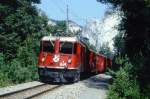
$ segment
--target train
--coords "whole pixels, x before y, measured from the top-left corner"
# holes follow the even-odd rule
[[[61,37],[47,36],[43,36],[40,42],[40,51],[38,61],[38,69],[39,79],[42,81],[46,80],[45,79],[52,82],[76,82],[80,80],[80,76],[82,76],[82,73],[88,74],[91,73],[100,73],[105,71],[107,67],[108,68],[111,68],[112,64],[112,59],[105,56],[97,53],[95,52],[87,46],[88,45],[84,43],[76,37]]]

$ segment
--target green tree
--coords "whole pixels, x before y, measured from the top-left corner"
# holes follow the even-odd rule
[[[37,67],[36,69],[37,61],[37,57],[39,50],[39,42],[41,37],[47,34],[47,33],[49,29],[47,22],[48,24],[48,19],[46,15],[40,13],[39,14],[40,10],[38,10],[34,4],[36,4],[40,3],[40,0],[1,0],[0,3],[0,53],[4,53],[0,55],[0,86],[5,86],[9,84],[15,84],[30,81],[37,78]]]
[[[40,38],[45,32],[47,24],[47,19],[42,16],[38,15],[38,11],[35,6],[32,5],[32,3],[38,3],[41,1],[39,0],[6,0],[4,1],[0,1],[0,22],[0,33],[1,31],[0,38],[0,43],[1,47],[0,51],[4,53],[8,58],[12,58],[16,57],[17,50],[15,50],[19,48],[19,46],[23,46],[22,43],[22,42],[28,38],[28,36],[31,36],[36,39],[36,38]]]
[[[64,36],[66,33],[66,22],[64,21],[56,21],[56,25],[49,25],[50,29],[49,27],[49,32],[53,34],[51,35],[60,36]]]
[[[113,57],[113,53],[110,49],[108,44],[110,43],[107,42],[105,43],[101,46],[100,45],[99,52],[99,53],[105,55],[107,57],[112,58]]]
[[[131,61],[134,66],[133,69],[138,78],[137,79],[140,84],[141,92],[145,93],[146,94],[150,97],[150,94],[148,94],[142,91],[145,89],[145,88],[150,90],[148,86],[150,85],[150,81],[146,79],[150,79],[150,75],[149,74],[150,70],[149,65],[150,67],[150,61],[148,61],[150,58],[150,19],[149,21],[150,15],[150,0],[96,0],[103,3],[108,3],[112,5],[115,11],[116,10],[120,10],[124,13],[124,17],[123,15],[122,19],[119,30],[121,31],[125,31],[124,42],[124,53],[125,53],[129,56]]]

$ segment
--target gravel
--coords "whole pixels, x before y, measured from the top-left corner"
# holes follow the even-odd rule
[[[109,76],[104,74],[100,74],[98,75],[97,75],[86,80],[82,81],[81,81],[77,83],[66,85],[64,85],[64,86],[52,91],[48,92],[37,98],[33,98],[36,99],[106,99],[108,87],[109,80],[111,79],[111,76]],[[15,86],[11,86],[3,88],[0,88],[0,95],[7,93],[8,93],[19,90],[25,89],[32,86],[35,86],[43,84],[44,83],[42,83],[35,81],[33,82],[32,82],[21,84]]]
[[[31,82],[20,84],[14,86],[10,86],[2,88],[0,88],[0,95],[6,94],[9,93],[20,90],[32,87],[40,85],[44,84],[43,83],[36,81],[32,81],[34,82]]]
[[[68,85],[66,85],[60,89],[55,90],[48,93],[42,95],[41,97],[35,98],[33,99],[105,99],[107,94],[108,84],[110,78],[111,80],[111,77],[103,74],[100,74],[83,81],[80,81],[80,82]]]

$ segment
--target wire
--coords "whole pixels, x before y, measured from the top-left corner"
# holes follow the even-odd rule
[[[62,5],[67,5],[63,0],[59,0],[64,4]]]
[[[70,14],[75,18],[69,18],[71,19],[82,20],[82,21],[87,19],[85,18],[81,18],[71,7],[70,5],[69,7],[69,14]],[[65,3],[64,0],[60,0],[63,5],[67,5],[69,3]],[[66,2],[67,2],[67,1],[66,0]]]
[[[66,6],[67,6],[68,2],[67,2],[68,0],[66,1],[66,3],[63,0],[59,0],[60,2],[57,2],[57,0],[51,0],[54,5],[58,7],[55,7],[58,8],[59,10],[63,15],[66,15]],[[71,6],[69,6],[69,13],[71,16],[69,17],[70,20],[80,20],[80,21],[84,21],[86,24],[87,18],[82,18],[72,9]],[[63,6],[60,6],[60,5],[63,5]],[[64,6],[64,7],[63,7]]]
[[[59,4],[56,2],[55,1],[57,0],[51,0],[54,5],[56,5],[60,12],[65,15],[66,12],[65,12],[63,8],[61,8]]]

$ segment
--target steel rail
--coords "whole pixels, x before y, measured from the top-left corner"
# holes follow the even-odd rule
[[[52,88],[41,92],[33,95],[29,97],[25,98],[26,99],[38,99],[36,98],[40,99],[40,97],[41,97],[45,94],[51,92],[49,91],[53,91],[63,86],[59,85],[57,86],[56,86]]]
[[[0,99],[30,99],[35,97],[40,96],[45,93],[51,91],[60,87],[62,86],[60,85],[55,85],[45,84],[41,84],[43,85],[38,85],[31,87],[15,91],[7,93],[0,95]]]

